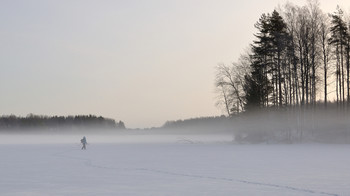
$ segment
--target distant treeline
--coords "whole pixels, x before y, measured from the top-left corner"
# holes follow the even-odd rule
[[[233,137],[233,142],[238,143],[302,143],[309,142],[332,143],[350,143],[350,110],[340,110],[336,102],[329,102],[326,108],[323,102],[317,102],[314,108],[301,108],[292,106],[283,108],[274,108],[272,107],[253,112],[245,112],[229,116],[205,117],[172,121],[168,121],[160,128],[165,132],[168,130],[177,133],[230,133]]]
[[[231,117],[227,117],[223,115],[222,116],[204,117],[195,118],[180,120],[172,121],[168,121],[161,127],[162,129],[181,130],[189,132],[201,133],[206,132],[212,132],[214,133],[231,131],[233,130],[232,128],[234,124]]]
[[[211,125],[214,123],[221,123],[218,121],[225,121],[227,118],[224,116],[219,116],[217,117],[203,117],[187,119],[182,120],[168,121],[161,127],[164,128],[179,128],[196,126],[201,125],[205,126],[206,125]]]
[[[89,115],[62,116],[50,116],[29,114],[25,117],[21,117],[13,115],[3,116],[0,117],[0,130],[10,130],[39,129],[67,129],[92,128],[115,129],[125,129],[125,124],[121,121],[117,122],[113,119],[105,118],[101,116]]]

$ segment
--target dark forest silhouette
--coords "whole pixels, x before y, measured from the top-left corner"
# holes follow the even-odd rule
[[[239,60],[231,65],[219,64],[216,68],[216,77],[215,84],[218,94],[217,106],[221,106],[228,116],[236,120],[233,128],[236,141],[252,142],[284,141],[289,142],[310,140],[317,141],[332,141],[350,142],[350,126],[348,125],[350,113],[350,20],[339,6],[338,6],[333,14],[327,14],[322,11],[317,0],[309,0],[305,6],[300,6],[289,3],[276,9],[271,13],[262,14],[254,26],[258,32],[254,34],[255,39]],[[335,96],[331,103],[329,98],[330,92]]]
[[[279,11],[275,10],[271,13],[263,14],[255,24],[256,31],[254,40],[245,54],[241,55],[240,59],[232,65],[219,64],[216,68],[216,79],[215,83],[219,96],[218,105],[222,105],[229,116],[238,113],[274,107],[278,109],[292,106],[296,108],[309,108],[316,107],[316,103],[321,101],[327,107],[330,92],[334,95],[334,100],[340,109],[350,108],[350,31],[350,21],[339,6],[333,14],[326,14],[320,8],[318,1],[308,1],[307,5],[299,6],[289,3],[281,7]]]
[[[6,131],[15,130],[29,130],[52,129],[86,129],[90,128],[109,129],[125,129],[125,124],[121,121],[117,122],[113,119],[105,118],[101,116],[89,115],[62,116],[49,116],[29,114],[25,117],[19,117],[14,115],[4,116],[0,116],[0,130]]]

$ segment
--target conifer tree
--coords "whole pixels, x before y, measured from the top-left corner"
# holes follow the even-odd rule
[[[336,72],[337,76],[337,89],[339,92],[337,91],[337,98],[339,94],[339,100],[341,105],[343,106],[345,98],[345,90],[344,83],[345,81],[344,76],[345,78],[344,69],[344,57],[345,47],[347,44],[347,39],[348,35],[347,31],[347,27],[343,19],[342,20],[343,14],[343,12],[338,5],[337,10],[334,14],[331,15],[331,26],[330,30],[331,34],[331,38],[329,39],[329,43],[335,47],[335,54],[337,58],[336,66],[337,68]],[[347,90],[349,93],[349,82],[347,86]],[[349,73],[347,77],[348,79],[349,77]]]

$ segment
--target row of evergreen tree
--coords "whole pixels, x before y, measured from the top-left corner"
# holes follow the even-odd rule
[[[0,116],[0,130],[9,130],[38,129],[58,129],[85,128],[83,129],[90,128],[118,129],[125,129],[125,124],[121,121],[117,122],[113,119],[105,118],[101,116],[89,115],[64,116],[49,116],[29,114],[25,117],[19,117],[14,115],[4,116]]]
[[[166,129],[187,129],[200,127],[207,127],[209,128],[219,126],[223,124],[223,123],[230,122],[230,118],[229,120],[226,116],[222,115],[223,116],[204,117],[192,118],[188,119],[171,121],[167,121],[161,128]]]
[[[350,67],[350,18],[346,19],[345,14],[339,6],[333,14],[325,14],[320,8],[319,1],[308,1],[307,5],[299,6],[289,3],[269,14],[262,14],[255,26],[257,30],[254,41],[246,54],[241,55],[239,61],[231,66],[221,64],[217,66],[216,86],[219,94],[218,104],[223,105],[229,115],[258,108],[283,107],[298,106],[315,107],[318,101],[323,101],[326,108],[329,101],[328,97],[331,93],[339,108],[350,107],[350,77],[349,73]]]

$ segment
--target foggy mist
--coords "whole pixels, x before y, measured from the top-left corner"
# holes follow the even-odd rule
[[[0,154],[2,158],[0,165],[1,178],[0,185],[3,195],[21,195],[25,194],[42,195],[142,195],[169,195],[173,196],[184,195],[198,196],[205,195],[251,195],[258,194],[275,196],[284,195],[330,195],[337,196],[350,194],[349,184],[350,174],[347,170],[349,163],[349,127],[347,111],[334,108],[301,110],[291,107],[290,110],[250,112],[243,115],[197,118],[165,122],[162,127],[147,129],[116,129],[77,127],[69,129],[52,129],[2,130],[0,134]],[[86,149],[82,148],[81,139],[85,136],[87,141]]]
[[[350,142],[350,128],[349,121],[350,117],[347,110],[340,110],[331,106],[327,109],[322,108],[314,109],[309,109],[291,108],[284,110],[264,110],[252,112],[248,112],[244,114],[230,117],[223,116],[219,117],[195,118],[186,120],[168,121],[161,127],[145,129],[132,129],[104,128],[100,129],[92,127],[80,127],[68,129],[66,128],[44,129],[2,130],[0,134],[0,143],[7,144],[35,144],[64,143],[79,143],[81,136],[86,136],[91,143],[112,143],[116,144],[127,143],[175,143],[179,142],[196,143],[229,143],[236,144],[240,143],[251,144],[269,144],[328,143],[341,144]]]
[[[0,93],[0,196],[7,196],[116,196],[247,196],[253,195],[282,196],[350,196],[350,0],[314,0],[289,2],[284,0],[247,0],[243,1],[225,0],[214,1],[196,0],[161,1],[157,0],[138,1],[34,0],[2,0],[0,8]]]
[[[233,139],[232,135],[224,134],[203,134],[193,133],[185,131],[180,132],[169,132],[161,133],[157,131],[156,132],[140,131],[131,131],[133,130],[122,133],[102,133],[104,132],[98,134],[94,133],[85,133],[55,134],[39,133],[35,133],[27,134],[29,133],[7,134],[0,134],[0,144],[73,144],[80,145],[80,139],[85,135],[90,145],[108,144],[153,144],[170,143],[174,144],[179,143],[199,144],[224,143],[230,143]]]

